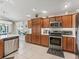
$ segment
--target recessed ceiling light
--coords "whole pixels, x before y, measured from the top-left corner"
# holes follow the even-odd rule
[[[5,0],[8,1],[10,0]]]
[[[63,7],[67,8],[70,7],[70,2],[66,2],[65,6]]]
[[[69,7],[67,6],[69,5],[65,5],[65,8]]]
[[[31,15],[26,15],[27,17],[31,17]]]
[[[45,10],[43,11],[41,12],[45,14],[48,12]]]
[[[34,11],[36,11],[36,8],[31,9]]]

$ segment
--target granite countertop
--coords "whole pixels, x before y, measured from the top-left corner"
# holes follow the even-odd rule
[[[20,35],[12,34],[8,34],[6,35],[0,35],[0,40],[3,39],[11,38],[14,37],[18,37]]]

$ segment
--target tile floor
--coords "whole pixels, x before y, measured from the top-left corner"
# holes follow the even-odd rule
[[[8,57],[13,57],[14,55],[14,59],[76,59],[76,56],[73,54],[72,53],[64,52],[65,58],[63,58],[53,55],[47,53],[48,48],[47,47],[43,47],[41,46],[28,43],[27,43],[23,40],[21,38],[20,42],[20,46],[18,51],[4,58],[4,59]]]

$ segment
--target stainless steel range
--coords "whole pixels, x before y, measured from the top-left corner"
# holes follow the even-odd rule
[[[50,25],[49,36],[49,48],[47,52],[47,53],[52,54],[57,56],[64,57],[64,55],[62,47],[62,30],[61,32],[62,28],[62,23],[56,19],[54,20],[56,21],[50,21]]]
[[[55,31],[50,31],[49,36],[49,47],[55,49],[62,49],[62,31],[59,31],[55,30],[57,31],[53,30]]]
[[[58,30],[53,30],[55,31],[51,30],[49,34],[49,48],[47,52],[47,53],[51,54],[64,58],[64,55],[62,47],[62,31]]]

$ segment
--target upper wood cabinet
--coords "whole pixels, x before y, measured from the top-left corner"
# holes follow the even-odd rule
[[[3,43],[4,45],[3,40],[0,40],[0,59],[2,59],[3,55],[4,47]]]
[[[77,24],[78,26],[79,20],[79,14],[73,14],[72,17],[72,27],[74,28],[78,27]]]
[[[44,18],[42,21],[42,28],[49,28],[49,19],[48,18]]]
[[[48,35],[41,35],[41,45],[46,46],[50,45],[49,44],[49,40],[48,42],[49,38],[48,40]]]
[[[76,47],[75,43],[75,39],[72,37],[64,37],[63,40],[63,49],[67,51],[74,52],[75,52],[75,47]]]
[[[56,21],[58,21],[62,23],[62,16],[56,16],[55,19],[56,17]]]
[[[28,28],[32,28],[32,20],[28,20]]]
[[[55,21],[57,19],[54,17],[50,17],[49,20],[51,22]]]
[[[62,24],[63,28],[71,28],[72,26],[72,15],[64,15],[66,16],[62,16],[62,22],[63,20]]]
[[[41,22],[42,18],[34,18],[36,19],[32,19],[32,26],[42,26],[42,20]]]

